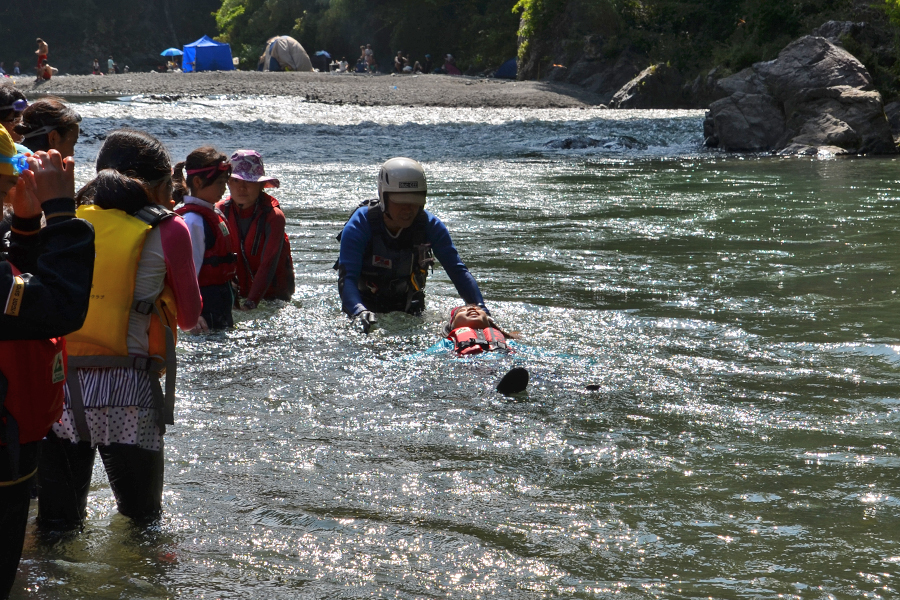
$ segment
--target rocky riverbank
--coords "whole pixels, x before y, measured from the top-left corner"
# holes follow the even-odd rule
[[[438,75],[397,75],[338,74],[307,72],[259,72],[234,71],[230,72],[178,73],[131,73],[116,75],[58,76],[48,81],[36,83],[30,78],[19,77],[15,84],[30,97],[45,95],[115,97],[142,95],[173,98],[185,96],[242,95],[293,96],[320,103],[384,106],[389,105],[463,107],[467,108],[482,107],[563,108],[597,106],[601,102],[597,95],[577,86],[555,82],[519,81]]]

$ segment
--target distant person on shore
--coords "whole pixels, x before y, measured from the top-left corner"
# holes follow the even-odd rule
[[[235,276],[237,259],[226,219],[215,204],[221,200],[232,172],[227,156],[210,146],[205,146],[196,149],[189,154],[185,161],[177,163],[174,168],[175,191],[173,196],[176,203],[183,201],[184,205],[175,209],[184,218],[191,235],[194,262],[203,302],[203,310],[195,333],[211,329],[229,328],[233,326],[232,308],[234,303],[232,280]]]
[[[95,58],[94,60],[93,58],[92,69],[92,74],[94,75],[98,75],[102,74],[100,70],[100,66],[99,62],[97,58]]]
[[[425,54],[425,61],[422,66],[423,66],[423,73],[432,73],[433,69],[433,63],[432,58],[430,54]]]
[[[437,217],[424,210],[427,188],[424,170],[418,162],[409,158],[397,157],[386,161],[380,168],[378,179],[378,198],[365,201],[355,210],[339,235],[340,253],[335,267],[339,272],[338,286],[343,311],[367,333],[376,320],[375,313],[398,311],[419,315],[425,308],[425,285],[429,270],[433,268],[434,258],[438,259],[465,302],[485,308],[484,301],[476,281],[462,261],[446,227]]]
[[[340,61],[339,60],[338,72],[347,72],[349,67],[348,62],[345,57],[342,57]]]
[[[407,60],[403,56],[402,51],[398,51],[394,59],[394,72],[398,74],[403,74],[403,68]]]
[[[421,63],[417,60],[414,64],[412,68],[412,72],[416,74],[419,74],[427,72],[423,67]]]
[[[23,136],[15,131],[15,127],[22,122],[22,114],[28,105],[25,95],[10,82],[3,82],[0,86],[0,123],[15,143],[15,148],[18,153],[31,153],[30,149],[20,143]]]
[[[15,131],[23,137],[22,143],[33,152],[57,150],[64,158],[74,156],[75,148],[79,136],[81,117],[77,112],[58,98],[46,97],[37,100],[29,105],[22,114],[22,122],[15,127]]]
[[[460,71],[456,65],[454,57],[450,54],[445,54],[445,61],[442,67],[442,71],[444,74],[456,76],[462,75],[461,71]]]
[[[110,55],[107,61],[107,64],[108,68],[107,73],[111,75],[115,73],[116,72],[115,67],[115,63],[113,59],[112,55]]]
[[[44,60],[41,69],[39,73],[38,81],[47,81],[51,79],[54,72],[54,68],[50,66],[46,60]]]
[[[376,72],[378,66],[375,60],[374,56],[374,52],[371,47],[371,44],[367,44],[364,52],[367,69],[371,73]]]
[[[6,76],[7,74],[4,68],[4,62],[0,61],[0,75]]]
[[[44,63],[48,58],[49,52],[49,48],[48,43],[41,39],[42,38],[37,38],[36,41],[38,47],[35,53],[37,57],[37,62],[36,60],[38,75],[38,81],[40,78],[40,73],[42,69]]]
[[[228,184],[231,195],[216,205],[226,218],[232,242],[238,256],[237,267],[237,278],[239,286],[239,297],[245,298],[238,306],[243,310],[253,310],[263,298],[290,301],[295,290],[295,279],[289,241],[285,232],[285,216],[275,198],[264,192],[265,188],[278,188],[280,184],[277,178],[266,175],[262,159],[258,152],[251,150],[238,150],[228,159],[233,169]]]
[[[15,61],[13,67],[13,75],[21,75],[20,68],[20,63],[17,61]]]

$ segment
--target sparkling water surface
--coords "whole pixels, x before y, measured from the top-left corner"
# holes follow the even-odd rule
[[[701,151],[702,113],[695,111],[536,110],[326,106],[285,98],[222,97],[165,102],[144,98],[79,104],[84,129],[77,152],[79,183],[88,181],[102,137],[121,125],[145,129],[164,141],[177,161],[198,145],[258,149],[282,186],[275,194],[285,210],[298,283],[294,299],[238,314],[234,331],[179,338],[177,423],[166,436],[165,516],[158,527],[141,530],[119,515],[98,460],[84,532],[61,540],[41,540],[30,530],[14,598],[401,598],[845,599],[899,597],[900,552],[898,270],[900,166],[895,158],[821,160],[731,156]],[[459,300],[441,268],[430,279],[425,317],[387,314],[369,337],[355,331],[341,313],[335,285],[336,234],[358,201],[373,196],[378,163],[397,154],[420,159],[429,175],[429,209],[443,219],[502,326],[522,333],[522,353],[497,360],[458,360],[422,352],[439,338],[443,316]],[[533,376],[527,392],[507,399],[492,388],[512,365],[526,366]],[[553,148],[573,137],[583,149]]]

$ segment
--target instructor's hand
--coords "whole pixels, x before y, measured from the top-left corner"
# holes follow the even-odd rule
[[[354,320],[361,329],[363,333],[368,334],[372,326],[376,324],[377,321],[375,313],[368,311],[363,311],[354,316]]]

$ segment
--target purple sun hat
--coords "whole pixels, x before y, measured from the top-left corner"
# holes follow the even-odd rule
[[[230,163],[232,167],[232,172],[231,177],[250,182],[265,182],[264,188],[268,188],[272,187],[277,188],[281,186],[278,178],[266,176],[262,159],[260,155],[257,151],[249,150],[238,150],[231,155],[230,159]]]

